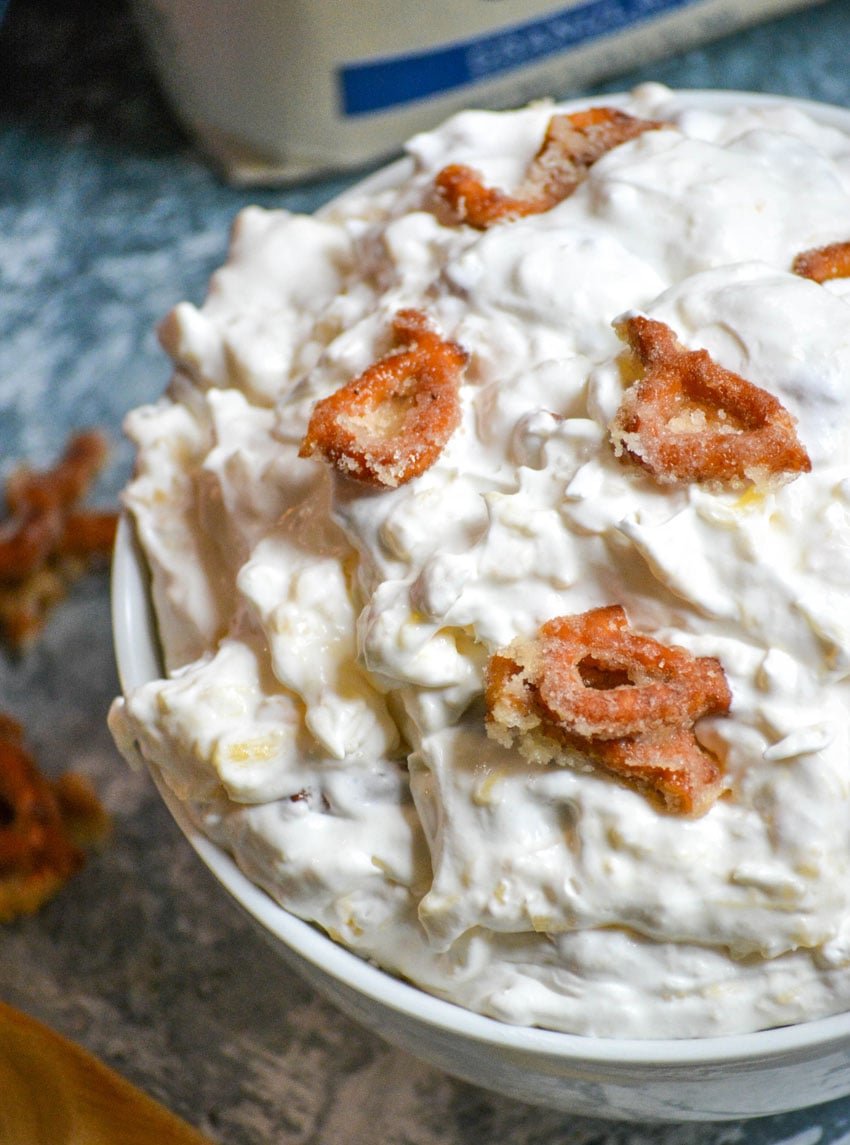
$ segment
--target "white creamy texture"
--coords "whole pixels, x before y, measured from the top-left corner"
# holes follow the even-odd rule
[[[126,422],[140,459],[125,499],[149,559],[167,675],[116,701],[109,719],[122,750],[158,770],[205,828],[283,905],[424,988],[504,1020],[609,1036],[698,1035],[759,1028],[847,1008],[850,995],[850,282],[817,285],[789,273],[796,252],[850,236],[850,138],[791,107],[684,110],[677,96],[653,84],[632,94],[626,110],[672,122],[603,156],[573,196],[546,213],[482,231],[439,221],[431,193],[434,174],[449,161],[476,166],[493,185],[512,186],[538,147],[553,107],[543,104],[515,113],[468,112],[410,143],[411,168],[401,180],[351,194],[317,220],[249,208],[238,218],[230,257],[200,309],[181,303],[161,327],[177,369],[168,395]],[[489,653],[551,617],[619,602],[638,629],[722,661],[733,696],[729,717],[701,720],[698,734],[724,761],[727,791],[702,819],[677,819],[598,771],[534,765],[485,737],[481,693]],[[795,417],[814,468],[771,494],[663,487],[613,454],[606,428],[624,393],[613,320],[632,310],[666,321],[682,340],[775,394]],[[324,463],[296,456],[313,404],[386,353],[393,313],[414,305],[471,355],[462,391],[463,420],[436,464],[418,479],[381,492],[335,476]]]

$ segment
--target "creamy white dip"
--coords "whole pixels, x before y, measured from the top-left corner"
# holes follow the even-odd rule
[[[176,370],[167,395],[126,419],[139,464],[124,497],[149,562],[166,675],[115,701],[109,723],[125,756],[155,768],[200,823],[277,901],[367,957],[442,996],[507,1021],[606,1036],[700,1036],[799,1021],[850,1006],[850,279],[819,285],[790,273],[795,253],[850,236],[850,137],[790,106],[686,109],[678,95],[651,84],[622,102],[627,111],[672,122],[604,155],[574,195],[546,213],[481,231],[446,223],[433,208],[433,176],[450,161],[473,165],[495,186],[515,185],[538,147],[554,107],[546,103],[513,113],[466,112],[409,144],[410,167],[386,187],[351,193],[316,219],[251,208],[239,215],[227,264],[214,276],[204,306],[178,305],[160,329]],[[721,661],[733,696],[729,716],[702,720],[698,734],[724,762],[725,794],[701,819],[673,817],[600,771],[535,765],[486,737],[481,694],[488,655],[553,616],[621,603],[637,629]],[[625,390],[613,320],[633,310],[667,322],[682,341],[775,394],[794,416],[813,471],[767,494],[665,486],[614,456],[607,429]],[[322,461],[297,457],[312,406],[385,353],[393,314],[415,306],[471,355],[461,392],[462,422],[433,468],[398,489],[376,490],[338,476]]]

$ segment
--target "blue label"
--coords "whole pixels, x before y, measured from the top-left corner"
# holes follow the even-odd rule
[[[369,114],[424,99],[513,70],[554,55],[596,38],[618,32],[631,25],[692,4],[698,0],[586,0],[581,4],[544,17],[479,37],[421,51],[344,65],[339,71],[343,113],[349,116]]]

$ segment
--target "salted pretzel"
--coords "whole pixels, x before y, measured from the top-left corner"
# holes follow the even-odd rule
[[[819,283],[834,279],[850,277],[850,241],[841,241],[802,252],[795,257],[792,264],[792,270],[796,274]]]
[[[699,744],[693,729],[698,719],[727,712],[732,699],[721,663],[712,657],[696,657],[683,648],[665,644],[632,629],[622,606],[613,605],[548,620],[532,638],[520,638],[493,654],[488,664],[485,693],[487,734],[507,747],[514,746],[532,762],[598,766],[655,799],[668,811],[688,815],[701,815],[717,799],[723,782],[719,762]]]
[[[16,650],[27,646],[40,632],[52,607],[66,595],[69,584],[86,570],[107,560],[114,542],[118,515],[113,511],[89,511],[80,505],[107,457],[108,449],[104,435],[94,429],[72,434],[57,465],[43,471],[23,465],[12,472],[4,485],[8,514],[0,524],[0,627],[7,642]]]
[[[459,423],[461,414],[459,388],[469,356],[462,347],[441,337],[432,328],[426,315],[420,310],[404,309],[395,314],[392,330],[397,348],[315,406],[298,455],[308,457],[318,454],[345,475],[371,485],[394,488],[422,474],[435,462]]]
[[[436,193],[450,208],[455,220],[483,230],[496,224],[547,211],[571,195],[584,178],[592,165],[607,152],[645,132],[670,126],[662,122],[646,120],[632,116],[616,108],[605,106],[551,117],[541,146],[528,168],[521,184],[512,194],[485,185],[479,172],[464,164],[453,164],[441,169],[435,180]]]
[[[81,868],[85,860],[85,848],[102,839],[109,830],[109,820],[90,784],[81,776],[69,771],[54,781],[44,776],[24,744],[21,726],[8,716],[0,713],[0,922],[35,911],[61,888],[67,880]]]
[[[763,487],[787,481],[812,469],[808,453],[797,437],[795,420],[775,396],[715,362],[705,350],[690,351],[681,346],[670,326],[637,314],[616,325],[617,333],[628,343],[635,367],[643,374],[627,390],[609,429],[616,456],[644,467],[661,484],[701,483],[729,488],[751,484]]]

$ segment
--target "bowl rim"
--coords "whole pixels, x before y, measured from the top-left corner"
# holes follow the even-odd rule
[[[651,81],[636,86],[634,90],[654,87],[667,90],[681,110],[725,110],[738,106],[795,109],[807,114],[820,123],[850,133],[850,106],[844,107],[807,98],[766,92],[744,91],[736,89],[672,88]],[[373,193],[390,188],[412,171],[414,162],[408,154],[402,156],[357,179],[316,210],[315,215],[320,218],[351,197]],[[567,112],[610,103],[620,103],[631,98],[630,91],[619,90],[591,95],[552,100],[554,107]],[[502,114],[493,108],[474,108],[469,109],[495,114]]]
[[[749,1032],[681,1038],[616,1038],[585,1035],[506,1023],[439,997],[383,969],[333,940],[322,929],[287,910],[244,873],[230,854],[203,834],[155,768],[148,767],[167,809],[199,857],[237,903],[267,931],[307,963],[378,1006],[446,1033],[538,1058],[620,1066],[667,1067],[727,1065],[746,1062],[768,1063],[846,1042],[850,1039],[850,1011],[789,1025]],[[163,674],[148,567],[133,521],[126,508],[120,516],[112,563],[111,613],[114,649],[123,694]],[[797,108],[824,125],[837,127],[850,135],[850,109],[803,98],[766,93],[692,88],[670,90],[678,106],[696,110],[726,109],[733,106]],[[405,156],[358,180],[315,212],[319,218],[350,197],[391,188],[411,170],[411,159]],[[614,92],[557,101],[559,108],[579,108],[603,101],[616,102],[628,98],[628,93]]]

